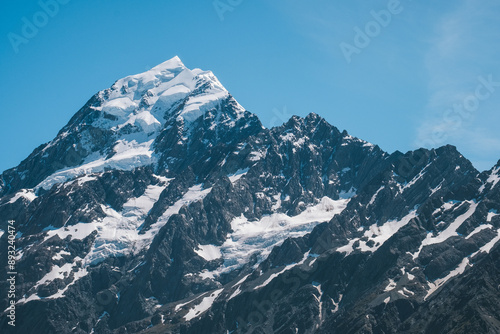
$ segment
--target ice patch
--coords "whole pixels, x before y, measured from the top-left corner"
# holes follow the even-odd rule
[[[369,203],[368,202],[368,206],[370,206],[375,202],[376,198],[380,191],[382,191],[385,187],[386,186],[381,186],[372,197]]]
[[[209,309],[212,305],[215,300],[223,290],[224,289],[219,289],[210,294],[210,296],[203,298],[203,300],[197,305],[193,308],[189,310],[187,314],[183,317],[187,321],[189,321],[197,317]]]
[[[62,259],[62,255],[71,255],[71,253],[63,250],[53,256],[52,259],[54,260],[58,260]]]
[[[397,284],[395,283],[393,279],[389,279],[389,283],[384,290],[384,292],[388,292],[396,288]]]
[[[231,295],[228,299],[228,301],[232,299],[237,296],[242,292],[239,286],[238,287]]]
[[[233,174],[228,176],[231,182],[234,183],[238,180],[245,175],[246,175],[249,170],[249,168],[244,168],[246,169],[240,169]]]
[[[71,236],[71,239],[76,239],[81,240],[85,238],[89,235],[94,231],[97,230],[97,223],[79,223],[77,224],[57,229],[48,229],[45,237],[43,242],[44,242],[56,235],[61,239],[65,239],[66,237]]]
[[[19,198],[23,198],[27,200],[28,202],[32,202],[33,200],[37,198],[37,197],[33,191],[32,189],[23,189],[19,191],[9,200],[10,205],[16,202]]]
[[[195,251],[198,255],[208,261],[211,261],[219,258],[223,256],[218,246],[212,245],[199,245],[197,249]]]
[[[490,210],[488,213],[487,218],[487,222],[491,222],[491,221],[493,217],[498,215],[498,214],[496,210]]]

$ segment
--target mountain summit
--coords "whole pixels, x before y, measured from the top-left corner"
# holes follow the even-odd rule
[[[9,221],[15,226],[16,262],[16,329],[23,333],[445,333],[491,333],[500,332],[500,266],[500,207],[499,164],[482,174],[452,146],[390,154],[329,124],[318,114],[292,118],[280,126],[266,130],[257,117],[240,106],[211,72],[186,68],[177,56],[145,72],[118,80],[111,87],[95,94],[71,119],[52,141],[39,147],[18,166],[2,173],[0,188],[0,249],[6,249],[13,237]],[[10,301],[5,293],[0,301],[4,311],[0,323],[1,332],[6,331]],[[0,256],[1,273],[7,277],[8,256]],[[2,291],[9,291],[9,282],[1,281]]]
[[[198,69],[191,70],[185,67],[177,56],[143,73],[126,77],[117,81],[108,89],[98,92],[73,117],[51,142],[39,147],[24,161],[17,167],[5,172],[0,185],[0,194],[12,193],[22,188],[50,189],[53,185],[93,171],[102,171],[109,168],[124,170],[131,170],[137,167],[161,163],[163,167],[168,168],[158,152],[157,147],[167,150],[182,151],[192,143],[192,137],[197,130],[196,122],[201,120],[207,133],[203,134],[206,145],[213,145],[218,140],[219,133],[224,136],[231,136],[239,126],[259,127],[260,123],[255,116],[245,111],[232,97],[212,73]]]

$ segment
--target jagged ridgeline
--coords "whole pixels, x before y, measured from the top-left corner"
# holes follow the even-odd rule
[[[366,333],[500,333],[500,185],[500,162],[489,171],[480,172],[452,146],[388,154],[377,146],[338,130],[316,114],[291,118],[281,126],[267,129],[234,99],[211,72],[188,68],[176,57],[143,73],[119,79],[110,88],[97,93],[78,111],[52,141],[39,147],[15,168],[3,172],[0,183],[0,250],[8,249],[8,220],[15,220],[17,256],[16,265],[16,330],[20,333]],[[9,302],[5,293],[0,301],[3,312],[0,322],[1,333],[10,330],[6,316]],[[2,278],[8,274],[7,256],[0,256]],[[7,291],[10,283],[1,281],[1,291]]]

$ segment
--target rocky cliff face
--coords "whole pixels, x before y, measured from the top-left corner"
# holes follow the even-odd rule
[[[49,144],[42,145],[16,168],[3,172],[0,188],[0,230],[7,231],[7,219],[15,220],[17,235],[17,330],[27,333],[85,333],[411,333],[462,332],[495,333],[500,329],[499,284],[500,197],[498,187],[500,164],[481,174],[453,147],[388,154],[376,146],[338,130],[315,113],[303,118],[295,116],[281,126],[266,130],[257,118],[238,104],[211,72],[187,69],[176,57],[144,73],[118,80],[112,87],[94,95]],[[7,233],[0,232],[0,249],[6,249]],[[0,258],[3,276],[6,272],[6,256]],[[0,328],[8,328],[3,316]],[[3,309],[7,308],[7,299],[2,300]]]

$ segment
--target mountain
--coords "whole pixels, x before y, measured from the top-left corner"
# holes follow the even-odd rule
[[[314,112],[303,118],[294,116],[281,126],[267,129],[235,100],[211,72],[186,68],[177,56],[143,73],[120,79],[109,88],[97,93],[78,111],[52,141],[39,147],[17,167],[3,172],[0,185],[0,267],[5,278],[8,271],[9,220],[13,220],[16,233],[16,331],[24,333],[476,333],[500,333],[500,219],[500,162],[489,171],[480,172],[452,146],[387,154],[377,146],[338,130]],[[9,299],[5,293],[0,301],[3,312],[0,324],[1,332],[9,332]],[[9,291],[9,282],[0,282],[2,291]]]

